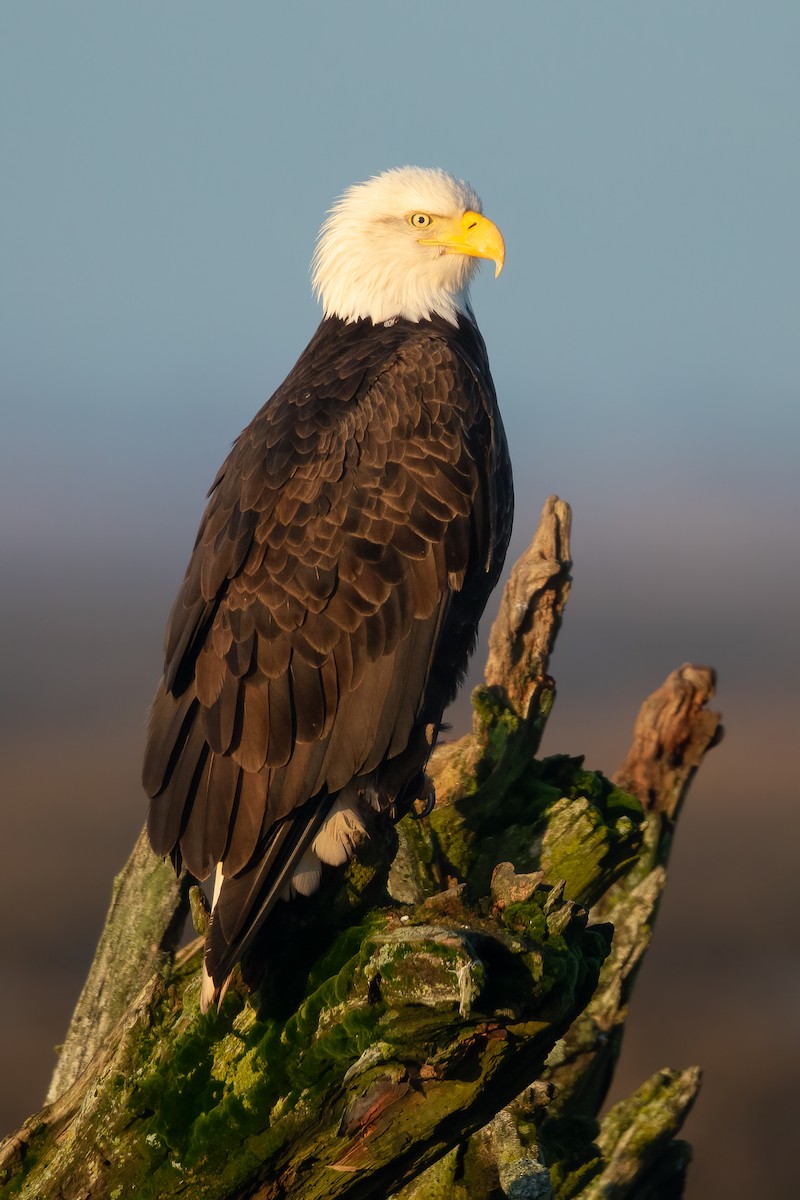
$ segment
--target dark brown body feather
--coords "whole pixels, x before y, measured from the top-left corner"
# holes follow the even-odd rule
[[[367,792],[385,805],[409,802],[431,748],[426,727],[438,727],[444,708],[453,698],[475,641],[477,623],[502,566],[513,517],[510,463],[481,337],[465,317],[459,330],[442,320],[379,326],[326,319],[282,386],[239,437],[217,477],[166,632],[164,677],[153,705],[143,779],[151,801],[148,825],[153,847],[203,879],[222,861],[225,877],[209,940],[205,964],[219,987],[272,906],[341,789]]]

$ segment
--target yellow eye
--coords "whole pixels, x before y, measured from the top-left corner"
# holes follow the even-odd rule
[[[429,227],[432,223],[432,218],[430,215],[423,213],[414,213],[409,218],[410,224],[415,227],[421,229]]]

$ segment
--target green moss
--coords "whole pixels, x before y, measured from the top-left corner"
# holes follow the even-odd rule
[[[156,1048],[171,1021],[169,1057],[154,1061],[132,1091],[135,1109],[144,1115],[153,1178],[177,1155],[184,1168],[216,1172],[229,1183],[251,1152],[250,1141],[258,1140],[258,1154],[264,1155],[272,1114],[286,1114],[304,1098],[317,1110],[320,1096],[339,1083],[345,1070],[378,1040],[390,1046],[397,1036],[421,1046],[431,1034],[441,1038],[440,1005],[456,1010],[465,1002],[486,1012],[493,995],[486,981],[502,979],[505,1001],[513,991],[519,1010],[540,1012],[545,1001],[561,1014],[573,1003],[588,972],[599,969],[600,949],[569,909],[564,930],[553,933],[549,916],[564,905],[537,893],[533,901],[509,907],[502,917],[505,927],[531,945],[514,956],[495,943],[494,955],[506,954],[521,972],[517,987],[487,954],[487,964],[454,932],[453,939],[405,941],[403,930],[395,931],[396,941],[383,941],[384,917],[347,930],[307,969],[306,979],[319,983],[285,1021],[243,1005],[240,997],[232,997],[218,1017],[204,1018],[195,1010],[178,1016],[166,1001],[163,1024],[152,1029],[152,1044]],[[388,1000],[370,989],[377,968]],[[405,1011],[399,1024],[392,1015],[398,1005]],[[275,1154],[281,1137],[270,1148]]]
[[[546,1115],[538,1128],[538,1135],[549,1163],[553,1200],[574,1200],[601,1171],[604,1165],[602,1156],[595,1141],[599,1131],[599,1124],[594,1118],[581,1115],[568,1114],[551,1118]]]
[[[696,1091],[696,1072],[659,1071],[631,1095],[613,1107],[599,1126],[593,1118],[564,1114],[546,1117],[540,1129],[548,1149],[554,1200],[575,1200],[587,1193],[596,1196],[610,1194],[636,1177],[636,1195],[652,1199],[682,1196],[681,1185],[690,1156],[683,1145],[670,1140],[678,1130]]]
[[[547,1013],[562,1022],[595,965],[596,947],[576,909],[560,900],[556,891],[545,891],[532,902],[506,910],[503,934],[492,922],[471,914],[478,927],[465,935],[460,914],[435,917],[446,924],[424,929],[432,914],[425,906],[409,912],[409,922],[392,924],[390,914],[379,912],[344,929],[313,957],[306,943],[293,968],[310,989],[293,1013],[262,998],[256,1009],[232,988],[218,1014],[200,1015],[197,979],[182,966],[183,999],[173,981],[156,988],[150,1011],[130,1052],[131,1069],[122,1068],[106,1085],[103,1120],[111,1130],[125,1122],[125,1159],[117,1162],[114,1183],[143,1200],[161,1200],[182,1191],[201,1197],[219,1197],[234,1191],[266,1161],[281,1163],[299,1135],[311,1156],[331,1154],[330,1129],[317,1135],[314,1120],[334,1102],[337,1111],[373,1083],[378,1089],[410,1062],[430,1064],[443,1084],[432,1092],[444,1118],[468,1103],[507,1054],[512,1043],[500,1037],[487,1044],[479,1031],[487,1016],[507,1021],[513,1038],[548,1037]],[[380,1043],[381,1056],[345,1084],[344,1075],[366,1051]],[[413,1122],[429,1122],[430,1108],[423,1114],[412,1105],[403,1109],[404,1137],[414,1137]]]
[[[38,1164],[46,1154],[46,1148],[42,1146],[33,1147],[27,1146],[22,1149],[21,1164],[16,1168],[16,1172],[9,1180],[9,1173],[14,1168],[6,1168],[0,1177],[0,1199],[5,1200],[12,1200],[17,1197]]]
[[[515,932],[519,932],[534,940],[543,940],[547,935],[547,919],[544,910],[544,889],[539,889],[529,901],[514,903],[505,908],[501,917],[503,926]]]
[[[493,768],[501,761],[510,739],[518,733],[523,722],[518,714],[495,692],[484,686],[477,686],[470,697],[480,725],[480,734],[484,747],[484,752],[476,773],[476,781],[478,785],[484,782]]]
[[[591,800],[602,812],[606,821],[611,824],[621,817],[626,817],[636,826],[640,826],[645,815],[642,806],[636,797],[624,791],[598,771],[590,771],[583,767],[583,756],[552,755],[536,763],[538,778],[558,789],[562,795],[574,799],[582,795]]]
[[[190,987],[186,1007],[178,1017],[167,1005],[145,1038],[154,1054],[132,1091],[131,1104],[144,1118],[144,1135],[154,1179],[169,1157],[178,1156],[185,1168],[216,1172],[230,1183],[233,1173],[239,1175],[249,1139],[262,1137],[269,1128],[271,1111],[293,1106],[304,1091],[323,1093],[375,1039],[375,1028],[384,1006],[371,1003],[365,967],[374,947],[372,935],[386,920],[375,915],[362,925],[346,929],[304,973],[312,989],[296,1012],[284,1019],[256,1011],[230,992],[219,1015],[200,1016]],[[159,1045],[170,1045],[169,1056],[158,1056]]]
[[[527,872],[543,867],[551,880],[566,879],[568,896],[588,905],[635,861],[642,847],[643,810],[637,801],[597,772],[585,771],[582,759],[556,756],[541,761],[532,759],[516,783],[499,797],[480,792],[434,810],[430,818],[432,842],[441,856],[441,875],[466,881],[472,901],[487,894],[493,868],[499,861],[510,861],[518,872]],[[489,715],[497,717],[498,701],[490,692],[477,698]]]
[[[593,904],[608,887],[634,864],[642,850],[645,815],[638,801],[605,778],[601,773],[583,770],[581,758],[555,756],[536,764],[537,783],[555,787],[561,794],[560,800],[549,806],[542,824],[540,865],[551,880],[564,879],[566,884],[565,895],[587,905]]]
[[[531,1002],[539,1015],[555,1019],[555,1005],[562,1005],[567,997],[569,1005],[575,1004],[588,987],[594,987],[597,976],[610,948],[610,930],[603,926],[585,928],[585,915],[572,904],[560,900],[556,891],[540,886],[529,900],[508,905],[501,915],[502,925],[511,932],[524,938],[529,945],[522,957],[530,973]]]

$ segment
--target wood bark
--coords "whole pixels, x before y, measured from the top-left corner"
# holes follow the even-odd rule
[[[691,1152],[676,1136],[699,1088],[699,1070],[663,1071],[598,1120],[619,1049],[636,972],[650,941],[680,805],[704,753],[719,738],[719,719],[706,707],[715,687],[711,670],[684,665],[641,708],[630,753],[614,781],[586,769],[578,758],[534,758],[555,693],[547,667],[570,587],[569,507],[551,496],[531,545],[511,574],[492,633],[485,685],[475,690],[473,733],[437,750],[431,765],[438,805],[427,820],[407,819],[370,843],[346,871],[330,874],[318,896],[296,905],[274,929],[257,987],[235,980],[218,1015],[199,1014],[199,940],[176,952],[177,935],[188,906],[188,880],[175,881],[141,839],[115,887],[107,924],[50,1088],[47,1106],[0,1146],[0,1198],[211,1197],[219,1200],[401,1197],[405,1200],[524,1198],[678,1197]]]

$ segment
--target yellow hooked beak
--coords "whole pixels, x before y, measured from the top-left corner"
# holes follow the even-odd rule
[[[459,218],[447,221],[443,220],[436,223],[440,226],[434,237],[419,238],[419,244],[442,247],[449,253],[457,253],[492,260],[496,267],[495,276],[498,277],[504,267],[505,249],[503,237],[496,225],[481,214],[468,210]]]

